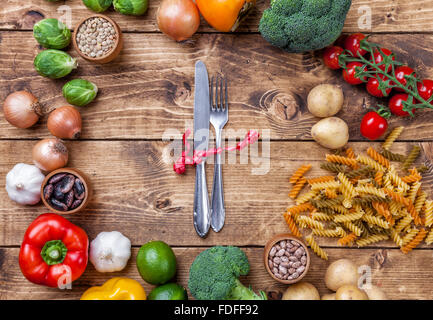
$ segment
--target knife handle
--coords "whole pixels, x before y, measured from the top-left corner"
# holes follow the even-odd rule
[[[207,188],[205,167],[205,163],[204,159],[201,163],[196,165],[196,178],[195,183],[194,206],[194,226],[198,235],[203,238],[207,235],[210,227],[210,208],[208,192]]]

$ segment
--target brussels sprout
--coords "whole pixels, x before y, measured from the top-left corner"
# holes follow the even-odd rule
[[[53,49],[48,49],[39,53],[36,57],[34,61],[34,65],[38,73],[43,76],[53,79],[61,78],[69,74],[72,70],[77,68],[77,61],[68,54],[62,51]]]
[[[148,5],[148,0],[113,0],[113,2],[115,10],[122,14],[129,15],[142,15],[147,11]]]
[[[46,48],[57,49],[62,49],[66,47],[70,44],[71,38],[71,32],[63,23],[56,19],[52,18],[48,19],[44,19],[35,24],[33,28],[33,34],[35,38],[39,44]]]
[[[95,11],[96,12],[103,12],[107,10],[112,4],[113,0],[83,0],[84,5],[91,10]]]
[[[63,94],[66,99],[70,104],[81,107],[86,105],[93,101],[96,96],[98,92],[97,86],[91,82],[83,79],[75,79],[66,83],[63,88]]]

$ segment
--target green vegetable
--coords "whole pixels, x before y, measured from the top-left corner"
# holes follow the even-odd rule
[[[187,292],[185,288],[175,283],[168,283],[161,286],[154,288],[150,293],[147,298],[149,300],[188,300],[188,297]]]
[[[113,0],[113,2],[115,10],[122,14],[127,15],[142,15],[147,11],[148,5],[148,0]]]
[[[238,279],[240,276],[249,274],[250,265],[244,252],[237,247],[229,246],[215,246],[200,253],[196,258],[191,266],[190,270],[188,286],[191,293],[196,299],[203,300],[267,300],[266,295],[262,290],[258,296],[251,288],[245,287]]]
[[[37,72],[41,75],[52,79],[56,79],[61,78],[69,74],[72,70],[77,68],[77,61],[68,54],[62,51],[53,49],[49,49],[41,52],[37,55],[34,61],[34,65]]]
[[[259,30],[264,38],[270,43],[287,51],[297,53],[321,49],[331,44],[338,38],[341,33],[347,13],[351,5],[351,0],[271,0],[271,7],[265,10],[261,19],[259,26]]]
[[[62,49],[66,47],[70,44],[71,38],[71,32],[63,23],[56,19],[52,18],[48,19],[44,19],[35,24],[33,28],[33,34],[35,38],[39,44],[46,48],[57,49]]]
[[[75,79],[66,83],[63,87],[63,94],[66,99],[70,104],[81,107],[86,105],[93,101],[98,93],[98,89],[96,85],[89,81],[82,79]]]
[[[107,10],[112,4],[113,0],[83,0],[84,5],[91,10],[95,11],[96,12],[103,12]]]

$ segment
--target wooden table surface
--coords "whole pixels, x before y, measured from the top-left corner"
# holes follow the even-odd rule
[[[61,92],[62,85],[71,78],[83,77],[97,84],[101,90],[96,102],[80,110],[84,119],[82,140],[66,142],[70,152],[70,166],[79,168],[90,176],[94,187],[94,196],[86,211],[66,217],[85,229],[92,240],[99,232],[117,230],[132,239],[133,255],[126,269],[116,274],[97,273],[90,262],[82,278],[73,283],[72,290],[58,290],[35,285],[25,280],[18,267],[18,252],[26,228],[38,215],[47,211],[42,205],[31,207],[19,206],[9,199],[4,188],[0,188],[0,299],[76,299],[90,286],[99,285],[113,276],[122,275],[138,279],[149,292],[153,288],[140,279],[135,266],[135,256],[140,246],[150,240],[163,240],[173,247],[178,259],[178,282],[186,286],[189,267],[195,256],[204,248],[215,245],[238,245],[246,251],[252,266],[250,274],[243,281],[265,291],[284,290],[266,274],[262,260],[263,246],[273,235],[288,231],[281,214],[292,203],[288,199],[288,176],[302,163],[309,162],[313,164],[312,176],[323,174],[317,166],[327,152],[311,140],[310,128],[317,120],[306,109],[306,97],[310,89],[320,83],[342,84],[346,96],[344,110],[338,115],[350,124],[351,146],[357,151],[364,151],[369,144],[361,137],[359,131],[363,99],[372,106],[375,102],[362,87],[352,87],[344,83],[339,72],[330,71],[323,65],[319,53],[288,54],[268,44],[256,30],[262,11],[269,6],[269,0],[258,0],[258,7],[234,35],[218,33],[203,22],[197,34],[184,43],[175,43],[159,32],[154,18],[160,0],[150,0],[149,12],[142,17],[126,17],[112,11],[106,13],[116,20],[124,32],[125,46],[121,56],[110,64],[98,66],[79,58],[79,68],[66,79],[53,81],[37,75],[32,60],[41,49],[33,38],[31,30],[35,22],[46,17],[59,17],[63,13],[56,11],[61,4],[71,7],[73,25],[91,12],[84,7],[81,0],[70,0],[53,3],[43,0],[6,0],[0,11],[0,101],[16,90],[29,90],[49,106],[65,105]],[[185,177],[174,174],[162,136],[168,128],[175,130],[177,139],[193,122],[194,63],[200,59],[206,63],[210,74],[223,73],[229,77],[230,110],[226,136],[239,138],[249,129],[258,129],[270,142],[270,167],[266,175],[258,175],[253,172],[262,165],[252,156],[247,165],[237,157],[236,164],[223,166],[227,217],[224,229],[218,234],[211,232],[206,240],[197,237],[192,222],[194,170],[189,168]],[[372,40],[392,49],[401,60],[416,68],[422,77],[433,77],[433,2],[425,0],[354,0],[343,32],[366,31],[358,29],[359,7],[368,5],[372,11]],[[391,299],[432,299],[433,250],[423,245],[408,255],[403,255],[393,243],[385,242],[362,249],[338,247],[333,239],[319,241],[329,253],[330,261],[345,257],[372,268],[373,283],[381,286]],[[32,129],[22,130],[12,127],[0,116],[0,179],[18,162],[31,163],[31,149],[37,140],[50,136],[44,119]],[[424,152],[420,162],[429,161],[433,155],[433,112],[420,112],[415,119],[392,119],[390,126],[404,125],[406,129],[395,146],[395,151],[406,152],[415,144],[420,144]],[[321,294],[327,293],[323,278],[328,263],[313,256],[310,271],[305,279],[317,286]],[[433,182],[433,175],[429,173],[424,177],[427,186]],[[259,150],[267,151],[268,144],[259,142]],[[211,181],[213,166],[206,167]]]

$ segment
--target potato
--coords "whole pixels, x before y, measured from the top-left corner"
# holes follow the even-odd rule
[[[358,287],[351,285],[344,285],[337,290],[336,295],[336,300],[369,300],[367,294],[359,289]]]
[[[327,269],[325,275],[325,283],[329,290],[335,291],[339,288],[344,285],[352,285],[356,286],[358,281],[358,269],[356,265],[350,260],[346,259],[341,259],[332,263]]]
[[[341,88],[337,86],[329,84],[321,84],[312,89],[309,94],[307,99],[307,103],[308,109],[314,116],[322,118],[330,117],[338,113],[341,109],[343,105],[344,100],[344,96],[343,92]]]
[[[368,289],[364,289],[370,301],[371,300],[388,300],[388,298],[386,294],[378,287],[374,285],[370,285],[372,286]]]
[[[336,300],[336,294],[334,293],[330,293],[332,294],[326,294],[322,296],[321,300]]]
[[[282,297],[282,300],[320,300],[320,296],[318,290],[311,284],[307,282],[302,282],[301,280],[301,282],[294,284],[287,288]]]
[[[311,134],[314,140],[319,144],[326,148],[333,149],[338,149],[346,145],[349,139],[349,130],[347,125],[344,121],[339,118],[335,117],[329,117],[321,120],[313,126],[311,130]]]

